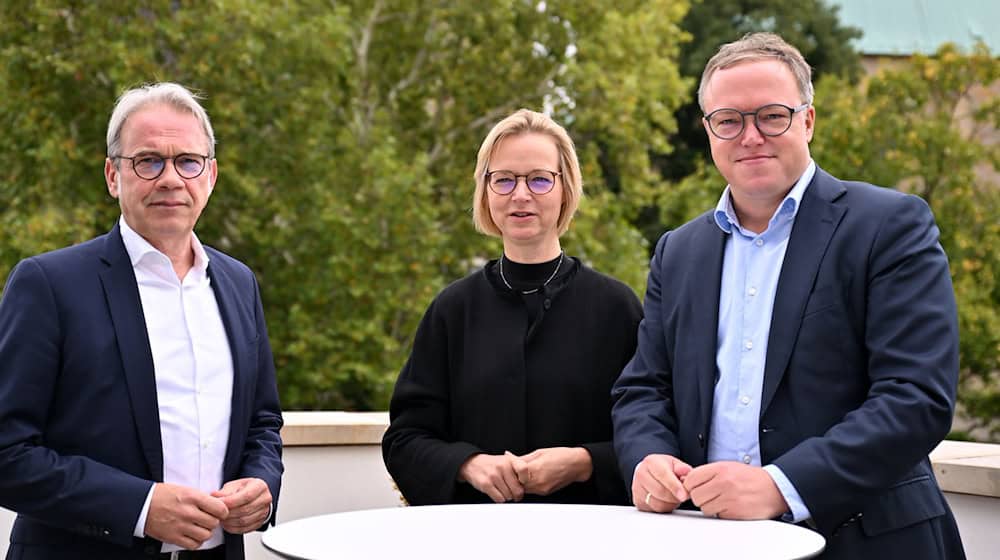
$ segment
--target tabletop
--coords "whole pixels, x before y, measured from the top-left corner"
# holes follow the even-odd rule
[[[264,547],[281,558],[298,560],[401,559],[410,558],[511,560],[519,558],[570,558],[574,560],[628,558],[696,558],[700,560],[764,560],[792,560],[810,558],[819,554],[826,544],[822,536],[808,529],[775,521],[734,521],[702,517],[701,512],[678,511],[671,514],[643,513],[632,507],[616,506],[511,503],[406,507],[353,511],[316,516],[278,524],[261,535]]]

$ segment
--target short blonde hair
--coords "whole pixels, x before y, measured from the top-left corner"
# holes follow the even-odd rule
[[[802,103],[813,104],[814,89],[811,79],[811,69],[800,51],[776,34],[768,32],[749,33],[737,41],[722,45],[719,50],[708,62],[703,72],[698,90],[698,100],[701,110],[705,112],[704,91],[709,81],[716,71],[729,68],[738,64],[770,59],[782,62],[790,69],[797,83]]]
[[[506,138],[523,134],[535,133],[549,136],[554,141],[559,154],[562,189],[562,205],[557,224],[559,236],[563,234],[568,228],[583,196],[581,171],[573,142],[566,130],[547,115],[526,109],[520,109],[497,123],[488,134],[479,149],[474,176],[475,188],[473,199],[473,220],[477,230],[487,235],[499,237],[503,234],[493,220],[489,209],[487,180],[486,175],[489,169],[490,161],[497,145]]]

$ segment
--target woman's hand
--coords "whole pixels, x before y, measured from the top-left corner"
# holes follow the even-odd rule
[[[527,493],[545,496],[557,491],[574,482],[583,482],[591,477],[593,469],[592,459],[588,451],[581,447],[554,447],[538,449],[526,455],[518,457],[508,452],[506,456],[510,458],[518,480]]]
[[[465,461],[459,469],[458,478],[459,482],[466,482],[490,497],[494,502],[499,503],[514,501],[520,501],[524,498],[525,489],[515,472],[512,459],[517,457],[513,455],[508,453],[503,455],[476,454]]]

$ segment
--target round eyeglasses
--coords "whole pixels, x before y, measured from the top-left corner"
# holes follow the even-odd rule
[[[130,160],[135,174],[144,180],[152,180],[158,178],[166,168],[166,160],[173,160],[173,166],[178,175],[185,179],[194,179],[202,174],[206,166],[208,156],[197,154],[185,153],[170,157],[150,153],[131,157],[123,156],[114,156],[114,159],[123,159]]]
[[[499,195],[509,195],[515,190],[518,180],[524,178],[529,191],[534,194],[541,195],[548,193],[554,188],[556,178],[562,173],[539,169],[523,175],[518,175],[508,170],[498,170],[485,173],[487,182],[491,190]]]
[[[745,128],[745,118],[753,115],[753,122],[757,129],[762,135],[771,137],[783,135],[790,128],[793,115],[808,108],[811,103],[806,103],[793,108],[782,104],[769,104],[752,111],[742,112],[736,109],[726,108],[718,109],[703,117],[708,124],[711,132],[717,137],[723,140],[735,139],[742,134]]]

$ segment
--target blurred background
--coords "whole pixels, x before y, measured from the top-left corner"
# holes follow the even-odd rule
[[[1000,442],[1000,44],[1000,4],[987,0],[703,0],[516,0],[192,1],[4,1],[0,15],[0,281],[21,258],[91,238],[110,229],[120,212],[104,186],[105,132],[115,98],[126,88],[151,81],[176,81],[202,92],[218,138],[219,183],[197,229],[200,239],[246,262],[259,276],[285,410],[383,410],[423,312],[438,290],[501,254],[500,241],[476,234],[471,219],[472,176],[478,144],[496,121],[520,107],[546,111],[567,128],[577,144],[585,180],[585,198],[563,248],[643,293],[650,249],[659,235],[714,206],[725,183],[713,168],[694,93],[701,70],[718,46],[750,31],[773,30],[798,47],[815,69],[817,126],[811,154],[822,168],[845,179],[862,180],[918,194],[930,203],[938,220],[959,303],[962,375],[959,413],[952,438]]]

